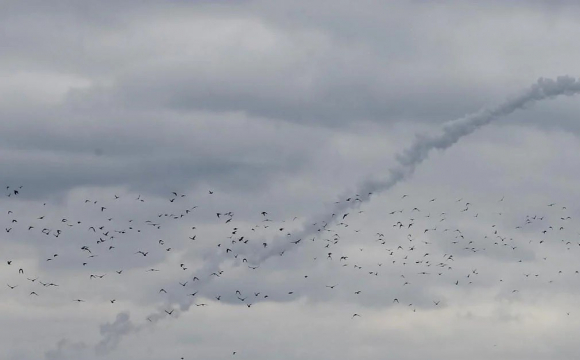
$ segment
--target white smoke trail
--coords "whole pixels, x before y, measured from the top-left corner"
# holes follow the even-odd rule
[[[369,200],[372,194],[385,191],[412,175],[417,166],[424,161],[432,150],[444,150],[455,144],[463,137],[472,133],[479,128],[503,116],[507,115],[541,100],[561,95],[571,96],[580,92],[580,82],[570,76],[561,76],[555,80],[541,78],[528,89],[517,96],[507,100],[497,106],[484,108],[477,112],[456,120],[445,123],[439,133],[426,136],[416,136],[414,143],[400,154],[396,155],[397,165],[389,171],[389,176],[381,181],[368,180],[362,183],[356,192],[359,196],[360,201],[342,201],[323,213],[307,221],[303,230],[293,234],[294,239],[305,238],[317,233],[322,224],[330,224],[334,219],[333,214],[339,215]],[[287,249],[288,241],[287,237],[281,237],[270,243],[267,252],[263,252],[260,244],[248,244],[243,251],[248,255],[250,263],[257,265]],[[123,326],[119,327],[112,326],[106,328],[106,339],[100,343],[97,350],[102,354],[114,349],[124,335],[134,332],[138,332],[142,327],[133,325],[127,317],[122,317]],[[215,252],[207,259],[202,272],[207,274],[219,271],[220,264],[224,261],[225,257],[220,253]],[[176,314],[187,311],[194,304],[193,300],[185,299]],[[162,318],[162,314],[152,314],[155,323]],[[201,287],[210,280],[208,278],[201,281],[199,285]]]

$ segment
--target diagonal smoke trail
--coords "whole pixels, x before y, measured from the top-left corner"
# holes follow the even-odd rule
[[[412,175],[417,166],[421,164],[433,149],[444,150],[452,146],[463,137],[472,133],[479,128],[501,117],[539,101],[561,95],[571,96],[580,92],[580,81],[568,76],[561,76],[555,80],[541,78],[529,88],[517,96],[513,97],[494,107],[488,107],[459,119],[445,123],[438,134],[417,136],[411,146],[396,156],[397,165],[389,171],[389,176],[382,181],[368,180],[362,183],[356,192],[361,201],[341,202],[333,206],[326,212],[307,221],[305,226],[300,232],[292,234],[295,239],[304,238],[311,236],[319,231],[323,224],[330,224],[334,218],[333,214],[338,215],[357,207],[370,199],[371,194],[385,191]],[[142,327],[132,325],[128,317],[123,317],[123,327],[110,326],[103,328],[101,332],[106,338],[97,346],[101,353],[105,353],[113,349],[124,335],[134,332],[138,332]],[[267,252],[263,252],[260,244],[248,244],[244,250],[250,262],[257,265],[287,249],[288,241],[287,237],[280,237],[271,242]],[[199,271],[207,274],[219,271],[220,266],[226,258],[219,252],[215,252],[206,258],[205,266]],[[176,313],[188,311],[195,301],[188,299],[179,300],[180,309]],[[154,323],[163,317],[162,312],[150,316]],[[200,282],[200,288],[210,281],[209,276]]]
[[[332,214],[339,215],[346,211],[359,206],[370,199],[371,194],[388,190],[401,181],[412,175],[417,166],[421,164],[428,156],[430,151],[436,149],[443,150],[452,146],[463,137],[472,133],[479,128],[502,116],[505,116],[541,100],[561,95],[571,96],[580,92],[580,81],[568,76],[561,76],[555,80],[541,78],[528,89],[517,96],[509,99],[494,107],[484,108],[477,112],[468,115],[462,118],[445,123],[439,134],[416,136],[413,144],[401,153],[396,155],[397,165],[389,171],[390,175],[386,179],[379,181],[368,180],[361,184],[356,192],[359,196],[360,202],[346,202],[342,201],[326,212],[308,222],[303,230],[293,235],[297,238],[304,238],[316,233],[320,227],[320,223],[330,223],[334,220]],[[252,258],[254,263],[260,263],[283,250],[288,243],[278,238],[276,242],[267,253],[253,252],[260,255]]]

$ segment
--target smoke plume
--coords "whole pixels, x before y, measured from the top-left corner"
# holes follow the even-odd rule
[[[297,234],[292,234],[296,238],[305,238],[314,234],[321,228],[320,224],[330,224],[333,220],[333,214],[339,215],[369,200],[372,194],[383,192],[391,188],[401,181],[412,175],[417,166],[424,161],[432,150],[444,150],[455,144],[463,137],[468,135],[495,120],[531,105],[535,102],[560,95],[566,95],[570,96],[580,92],[580,82],[570,76],[562,76],[554,80],[541,78],[528,89],[519,95],[509,99],[494,107],[484,108],[477,112],[455,120],[445,123],[439,133],[430,135],[417,135],[412,145],[400,153],[396,155],[397,165],[389,170],[389,175],[386,179],[379,181],[369,180],[362,183],[356,191],[361,201],[354,201],[348,202],[342,201],[324,213],[306,222],[305,228]],[[271,246],[269,251],[252,257],[253,262],[258,264],[285,249],[287,245],[287,239],[280,238]]]
[[[368,201],[372,195],[386,191],[413,174],[417,166],[427,159],[432,150],[444,150],[452,146],[462,138],[495,120],[531,105],[538,101],[555,97],[561,95],[571,96],[580,92],[580,82],[570,76],[560,76],[556,80],[541,78],[528,89],[496,106],[484,108],[477,112],[444,124],[437,134],[417,136],[411,146],[396,155],[397,165],[389,170],[389,176],[383,180],[367,180],[358,187],[356,193],[361,201],[340,202],[321,214],[305,222],[305,227],[300,231],[292,235],[294,239],[306,238],[315,234],[326,224],[330,224],[336,217],[332,214],[340,215]],[[114,349],[124,335],[141,330],[141,327],[133,325],[126,314],[116,320],[114,324],[103,326],[101,331],[105,338],[98,344],[96,349],[99,354],[104,354]],[[268,251],[264,252],[260,244],[248,244],[244,250],[249,262],[258,265],[288,248],[288,237],[281,237],[269,242]],[[207,274],[218,271],[225,258],[221,252],[215,252],[208,257],[204,266],[200,272]],[[183,299],[175,313],[174,317],[188,310],[193,303],[192,299]],[[162,314],[152,314],[153,320],[152,324],[160,319]],[[200,287],[210,281],[208,276],[199,283]]]

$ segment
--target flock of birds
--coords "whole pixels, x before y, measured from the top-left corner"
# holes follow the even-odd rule
[[[505,281],[490,269],[479,269],[473,266],[479,256],[489,257],[495,261],[521,265],[521,280],[568,285],[580,270],[566,271],[558,268],[559,258],[554,259],[544,273],[539,271],[536,262],[551,262],[551,254],[580,248],[580,237],[567,229],[573,214],[564,206],[554,203],[545,204],[541,213],[506,218],[502,211],[503,197],[494,200],[501,211],[479,214],[477,206],[464,199],[444,199],[446,211],[436,205],[442,201],[436,198],[418,200],[404,194],[396,201],[402,208],[388,210],[381,214],[383,229],[364,227],[366,212],[358,194],[339,201],[353,204],[347,212],[330,215],[331,221],[312,224],[317,230],[302,239],[297,237],[306,220],[297,216],[278,220],[266,209],[237,221],[234,208],[205,215],[200,225],[195,225],[204,209],[189,200],[189,195],[173,192],[164,201],[163,209],[153,214],[115,210],[119,203],[125,201],[124,207],[148,202],[140,195],[129,199],[113,194],[107,199],[84,199],[85,214],[57,215],[49,211],[45,203],[34,216],[22,215],[23,209],[6,209],[4,239],[23,244],[33,235],[40,238],[37,245],[45,256],[32,265],[3,251],[4,263],[3,274],[9,281],[5,289],[18,296],[42,299],[48,293],[58,292],[62,301],[81,303],[103,300],[115,306],[118,298],[102,292],[94,299],[77,295],[91,293],[85,289],[70,288],[74,283],[43,278],[60,274],[62,270],[71,269],[80,277],[86,276],[85,287],[92,289],[114,277],[117,283],[128,273],[143,278],[148,275],[156,285],[155,273],[166,272],[181,274],[173,281],[150,290],[152,296],[162,297],[165,308],[144,321],[155,322],[164,317],[176,317],[184,305],[202,308],[224,301],[252,310],[262,301],[286,301],[309,296],[312,288],[319,288],[330,296],[335,292],[355,303],[369,292],[373,292],[372,298],[396,306],[403,306],[416,313],[418,309],[445,306],[450,298],[412,298],[409,288],[421,288],[434,283],[441,287],[491,286]],[[322,271],[338,274],[301,274],[288,283],[295,287],[279,291],[280,284],[267,279],[279,258],[295,255],[294,274],[302,267],[302,262],[316,263],[323,262]],[[240,272],[251,279],[255,290],[209,286]],[[208,267],[198,260],[187,261],[186,250],[197,247],[215,263]],[[6,196],[16,200],[26,189],[8,186]],[[387,279],[389,289],[377,295],[375,278]],[[270,253],[274,245],[281,249],[258,264],[256,253]],[[490,226],[470,226],[485,216]],[[182,238],[162,232],[177,227]],[[347,314],[353,320],[364,317],[363,311]],[[521,288],[508,288],[506,293],[516,296]],[[212,190],[203,196],[216,196]],[[139,241],[124,241],[131,236]],[[489,276],[478,281],[483,272]],[[136,286],[127,280],[127,287]],[[333,283],[321,282],[333,278]],[[422,297],[433,295],[427,291]],[[169,256],[178,251],[180,256]],[[208,231],[217,235],[208,237]],[[207,225],[210,230],[200,231]]]

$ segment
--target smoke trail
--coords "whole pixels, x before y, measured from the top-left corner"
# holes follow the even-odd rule
[[[117,315],[116,320],[112,323],[107,323],[100,326],[100,333],[103,338],[95,347],[95,351],[97,355],[104,355],[116,348],[123,335],[130,333],[141,331],[141,327],[136,326],[130,321],[130,317],[128,313],[122,312]]]
[[[330,224],[333,220],[332,214],[339,215],[350,209],[357,207],[370,199],[371,194],[385,191],[412,175],[417,166],[427,158],[432,149],[444,150],[452,146],[463,137],[469,135],[479,128],[502,116],[505,116],[541,100],[561,95],[571,96],[580,92],[580,82],[570,76],[560,76],[555,80],[541,78],[527,90],[515,97],[509,99],[494,107],[484,108],[477,112],[444,124],[439,134],[427,135],[417,135],[413,144],[401,153],[396,155],[397,165],[389,171],[390,175],[382,181],[369,180],[362,183],[356,192],[359,196],[360,202],[353,201],[349,202],[342,201],[325,213],[309,221],[301,232],[293,235],[297,238],[304,238],[316,233],[320,227],[321,222]],[[252,258],[252,261],[258,264],[277,254],[287,246],[287,240],[277,239],[276,243],[271,246],[269,251]]]
[[[561,76],[555,80],[541,78],[528,89],[517,96],[509,99],[500,104],[493,107],[484,108],[477,112],[456,120],[445,123],[438,134],[417,136],[413,144],[401,153],[396,155],[397,165],[389,171],[389,176],[385,179],[380,181],[368,180],[361,184],[356,192],[359,196],[360,201],[342,201],[332,207],[326,212],[306,221],[305,226],[300,232],[292,234],[295,239],[305,238],[317,233],[321,228],[323,224],[330,224],[334,219],[333,214],[339,215],[369,200],[372,194],[386,191],[413,174],[417,166],[421,164],[433,149],[444,150],[452,146],[463,137],[469,135],[479,128],[502,116],[505,116],[541,100],[561,95],[571,96],[580,92],[580,82],[570,76]],[[280,237],[270,243],[267,252],[262,252],[261,244],[249,244],[243,248],[250,262],[257,265],[287,249],[288,241],[287,237]],[[122,336],[132,332],[138,332],[141,328],[133,325],[127,317],[123,317],[120,322],[123,326],[118,327],[112,326],[107,328],[105,340],[101,342],[98,350],[102,355],[115,348]],[[219,271],[220,265],[225,259],[222,253],[216,252],[207,257],[201,272],[208,274]],[[179,316],[180,312],[186,312],[194,304],[193,300],[185,299],[179,305],[179,312],[176,308],[175,316]],[[207,277],[198,283],[201,288],[210,281]],[[155,322],[161,319],[162,314],[151,314]]]

